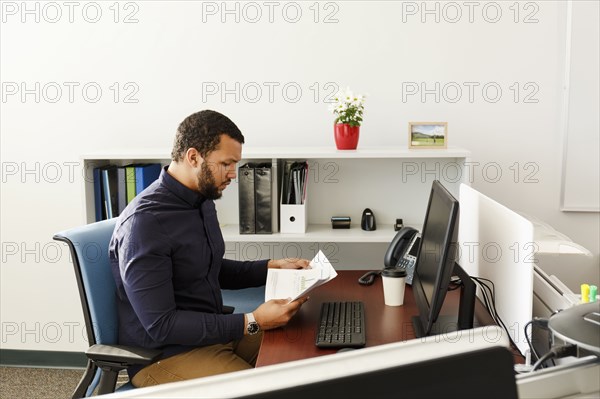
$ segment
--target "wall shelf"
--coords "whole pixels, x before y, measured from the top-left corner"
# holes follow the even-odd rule
[[[378,225],[376,231],[363,231],[360,227],[360,221],[355,221],[350,229],[332,229],[331,225],[323,224],[309,224],[306,233],[302,234],[284,234],[280,233],[268,234],[239,234],[239,226],[235,224],[221,225],[223,235],[226,241],[231,242],[325,242],[348,243],[389,243],[397,232],[393,230],[393,225]],[[410,225],[420,230],[422,225]]]
[[[395,234],[392,225],[396,218],[403,218],[404,224],[419,228],[422,223],[432,179],[438,179],[457,197],[460,183],[470,184],[466,173],[444,182],[445,171],[459,170],[470,157],[470,151],[458,147],[436,150],[381,147],[361,148],[354,150],[340,150],[330,147],[244,147],[242,164],[246,161],[256,160],[305,159],[309,161],[309,177],[308,228],[305,234],[284,234],[280,233],[256,235],[239,234],[238,189],[236,181],[225,191],[222,199],[216,201],[219,218],[225,242],[290,242],[307,243],[314,242],[353,243],[389,243]],[[158,162],[166,166],[170,161],[170,149],[153,149],[106,151],[82,155],[86,176],[92,176],[91,168],[108,164],[123,165],[136,162]],[[86,177],[84,185],[85,220],[89,223],[94,221],[94,204],[93,181]],[[363,210],[368,207],[372,209],[376,216],[378,230],[371,232],[360,230],[360,219]],[[352,220],[352,229],[331,229],[330,216],[350,216]]]
[[[384,147],[369,147],[352,150],[340,150],[330,147],[243,147],[243,159],[263,159],[267,158],[290,159],[300,158],[313,159],[395,159],[406,158],[410,159],[421,158],[427,159],[434,158],[470,158],[470,151],[459,147],[451,147],[444,149],[437,150],[425,149],[415,149]],[[83,160],[100,160],[147,159],[170,160],[170,150],[160,149],[150,149],[146,150],[124,151],[93,153],[82,155]]]

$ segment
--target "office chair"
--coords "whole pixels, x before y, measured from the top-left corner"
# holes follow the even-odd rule
[[[85,372],[73,394],[73,399],[91,396],[97,385],[99,395],[114,392],[119,371],[133,365],[148,365],[157,359],[162,351],[118,345],[118,322],[116,298],[116,287],[112,274],[108,254],[108,247],[117,219],[113,218],[60,232],[54,235],[54,239],[68,244],[71,254],[84,315],[89,348],[86,352],[88,359]],[[118,392],[134,388],[130,382],[120,387]]]
[[[108,255],[108,247],[117,219],[113,218],[60,232],[54,235],[54,239],[68,244],[70,250],[82,306],[88,340],[90,346],[86,353],[88,360],[85,372],[73,394],[73,399],[91,396],[98,385],[98,394],[114,392],[119,371],[136,364],[144,366],[155,361],[161,353],[160,351],[128,346],[118,345],[118,321],[116,299],[116,286],[113,278]],[[238,307],[238,312],[247,313],[257,308],[264,300],[264,286],[237,290],[222,290],[224,301],[236,306],[223,306],[223,313],[232,313]],[[117,391],[123,391],[134,388],[130,382],[120,387]]]

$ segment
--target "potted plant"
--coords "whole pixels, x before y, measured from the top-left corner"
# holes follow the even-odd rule
[[[364,95],[354,95],[348,87],[344,92],[339,92],[334,99],[334,102],[330,108],[336,116],[334,123],[334,135],[337,148],[341,150],[356,149],[358,143],[360,127],[363,120],[363,116],[365,97]]]

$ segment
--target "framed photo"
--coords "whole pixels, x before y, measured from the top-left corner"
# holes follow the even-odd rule
[[[428,149],[443,149],[447,148],[447,142],[448,138],[447,129],[447,122],[409,122],[409,137],[408,144],[410,149],[415,149],[419,148]]]

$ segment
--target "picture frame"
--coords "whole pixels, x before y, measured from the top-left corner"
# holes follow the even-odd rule
[[[409,122],[409,126],[408,149],[446,149],[447,147],[448,135],[447,122]]]

